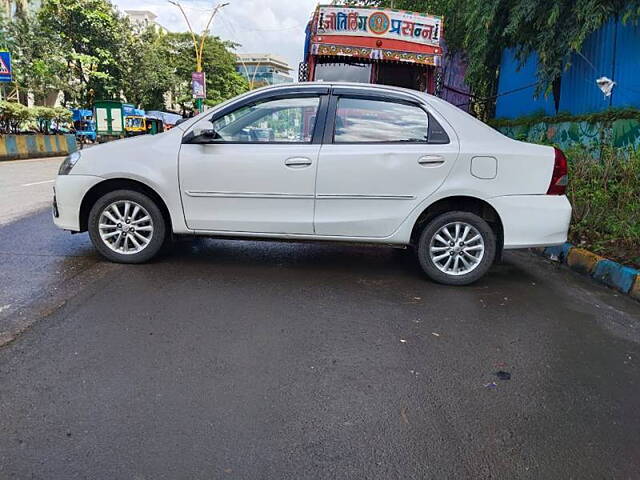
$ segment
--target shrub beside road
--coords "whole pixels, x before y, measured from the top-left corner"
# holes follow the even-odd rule
[[[574,209],[570,237],[570,241],[574,244],[603,256],[637,268],[640,266],[640,152],[630,152],[612,148],[603,150],[600,159],[595,159],[584,147],[575,147],[567,152],[570,166],[570,179],[568,194]]]

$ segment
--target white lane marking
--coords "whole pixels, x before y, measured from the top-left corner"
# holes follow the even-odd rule
[[[46,180],[48,181],[44,181],[29,183],[21,185],[22,187],[26,187],[31,186],[55,182],[55,180]]]

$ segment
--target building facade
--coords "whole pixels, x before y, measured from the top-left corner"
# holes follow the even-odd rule
[[[125,14],[131,21],[135,25],[143,29],[148,27],[152,27],[157,33],[168,33],[168,30],[156,21],[157,15],[151,11],[145,10],[125,10]]]
[[[237,54],[236,71],[246,78],[252,88],[256,88],[264,86],[294,82],[289,73],[293,70],[283,58],[272,54]]]

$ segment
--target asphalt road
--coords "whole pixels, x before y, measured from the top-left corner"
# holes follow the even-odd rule
[[[169,255],[152,264],[137,266],[110,265],[98,259],[85,234],[72,236],[54,229],[47,211],[0,227],[0,331],[5,344],[0,350],[0,479],[380,479],[634,479],[640,476],[640,305],[529,253],[510,254],[481,283],[465,288],[440,287],[424,279],[409,255],[389,249],[336,245],[198,240],[181,242]],[[511,374],[509,381],[497,378],[499,370]]]
[[[0,161],[0,225],[8,223],[25,215],[43,209],[51,204],[53,185],[60,165],[65,157],[51,157],[38,159],[11,161]]]

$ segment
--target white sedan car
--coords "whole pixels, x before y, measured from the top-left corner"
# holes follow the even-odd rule
[[[55,185],[53,216],[57,226],[73,232],[88,231],[95,248],[110,261],[138,264],[152,259],[172,237],[182,235],[335,241],[414,246],[422,269],[434,281],[456,285],[470,284],[485,274],[502,250],[555,245],[565,243],[572,209],[565,195],[568,163],[559,149],[514,141],[441,99],[415,91],[376,85],[309,83],[264,88],[239,96],[162,134],[111,142],[69,156],[62,164]]]

